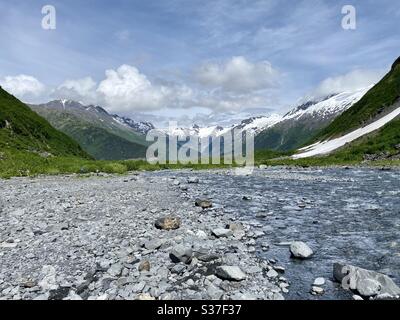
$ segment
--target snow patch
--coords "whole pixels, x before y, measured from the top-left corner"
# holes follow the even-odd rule
[[[395,118],[400,115],[400,108],[398,108],[393,111],[387,115],[376,121],[362,128],[356,130],[339,138],[322,142],[318,142],[305,148],[299,149],[306,152],[298,154],[292,156],[293,159],[297,159],[310,157],[318,155],[324,155],[329,153],[343,146],[348,143],[353,141],[363,136],[379,129],[391,121]]]

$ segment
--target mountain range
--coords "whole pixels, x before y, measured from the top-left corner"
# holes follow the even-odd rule
[[[45,104],[37,105],[30,105],[30,108],[45,118],[57,129],[68,135],[78,142],[90,155],[99,160],[117,160],[137,158],[144,158],[148,144],[145,138],[145,134],[150,130],[155,128],[150,123],[144,122],[136,122],[130,119],[109,114],[106,110],[99,106],[90,105],[86,106],[79,102],[68,100],[56,100]]]
[[[229,132],[233,132],[237,135],[244,131],[254,134],[255,138],[255,146],[256,150],[262,150],[266,149],[280,151],[285,151],[294,150],[303,145],[327,126],[339,115],[350,108],[364,96],[371,87],[356,90],[352,92],[344,92],[328,96],[323,98],[310,100],[294,108],[285,115],[273,114],[266,116],[262,116],[249,118],[242,121],[238,124],[227,127],[216,126],[202,127],[195,125],[189,128],[171,128],[163,130],[167,135],[188,136],[196,136],[203,138],[212,135],[217,137]]]
[[[386,76],[374,86],[350,92],[341,92],[317,99],[311,99],[295,107],[284,115],[273,114],[266,116],[248,118],[235,125],[227,127],[219,126],[202,127],[195,125],[189,128],[181,128],[163,129],[167,134],[196,136],[200,138],[212,135],[219,136],[231,131],[240,132],[246,130],[254,133],[256,150],[294,151],[300,148],[299,154],[323,155],[325,149],[331,152],[332,144],[340,152],[354,148],[352,152],[368,157],[372,154],[387,154],[396,156],[400,142],[399,117],[397,113],[399,107],[400,91],[400,57],[395,62]],[[68,100],[57,100],[44,104],[27,106],[1,88],[0,95],[0,119],[1,149],[8,150],[14,149],[20,152],[47,153],[57,155],[68,155],[105,160],[120,160],[138,158],[144,158],[149,142],[146,141],[146,134],[155,127],[151,123],[136,121],[129,118],[109,113],[102,107],[93,105],[85,105],[79,102]]]

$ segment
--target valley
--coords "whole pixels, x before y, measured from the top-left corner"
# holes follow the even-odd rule
[[[110,301],[97,307],[124,300],[134,317],[144,314],[146,318],[187,318],[231,316],[236,319],[255,318],[260,314],[268,317],[276,300],[313,300],[308,303],[296,303],[296,313],[309,315],[317,301],[400,301],[400,69],[398,21],[400,9],[396,1],[360,1],[350,5],[342,1],[211,0],[197,1],[109,1],[55,0],[45,6],[37,0],[0,1],[2,46],[0,53],[0,301]],[[12,314],[19,310],[33,311],[10,304]],[[342,309],[334,303],[335,315]],[[279,302],[277,312],[286,310]]]

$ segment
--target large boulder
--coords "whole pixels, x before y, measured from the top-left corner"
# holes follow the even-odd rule
[[[213,206],[211,201],[207,199],[196,199],[195,202],[195,206],[200,207],[203,209],[208,209],[213,207],[211,206]]]
[[[177,263],[182,262],[189,265],[192,259],[193,252],[191,247],[182,245],[176,245],[172,250],[170,254],[170,259],[175,263]]]
[[[155,250],[160,248],[166,241],[165,239],[154,239],[144,242],[144,247],[148,250]]]
[[[161,217],[156,220],[155,224],[156,228],[164,230],[174,230],[179,228],[181,224],[181,222],[180,218],[172,216],[168,216],[164,217]]]
[[[293,257],[300,259],[307,259],[311,258],[314,253],[313,252],[313,251],[306,243],[298,241],[297,241],[290,243],[290,251]]]
[[[394,297],[400,295],[400,288],[395,284],[391,278],[381,273],[339,263],[335,263],[333,267],[333,274],[335,279],[342,284],[342,288],[357,291],[361,296],[368,297],[380,295],[386,295]]]
[[[216,269],[216,275],[220,278],[224,280],[235,281],[241,281],[246,279],[246,275],[239,267],[235,266],[218,266]]]
[[[231,236],[233,234],[231,230],[230,229],[220,228],[215,228],[217,229],[213,229],[212,232],[213,235],[218,238],[227,237]]]

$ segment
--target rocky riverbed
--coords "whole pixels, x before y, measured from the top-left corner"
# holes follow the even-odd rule
[[[351,299],[353,293],[344,290],[334,281],[332,271],[334,262],[342,262],[387,274],[398,284],[400,279],[400,172],[371,169],[303,169],[268,168],[256,170],[251,176],[238,176],[229,170],[206,171],[171,171],[134,173],[124,176],[95,175],[90,177],[72,176],[21,178],[0,181],[0,299],[249,299]],[[379,284],[369,283],[368,291],[374,284],[379,292]]]

